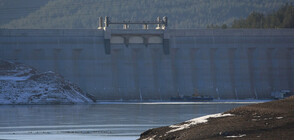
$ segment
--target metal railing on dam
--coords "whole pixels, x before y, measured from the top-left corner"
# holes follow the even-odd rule
[[[111,30],[107,31],[94,29],[54,29],[32,30],[0,29],[0,59],[22,62],[35,67],[41,71],[53,71],[59,73],[69,80],[77,84],[85,91],[93,95],[100,100],[164,100],[177,95],[190,95],[196,92],[202,95],[210,95],[217,99],[270,98],[271,91],[286,90],[294,91],[294,29],[288,29],[192,29],[182,30],[178,29],[156,30]],[[108,38],[111,53],[106,54],[105,42]],[[163,41],[168,41],[168,47],[164,48]]]

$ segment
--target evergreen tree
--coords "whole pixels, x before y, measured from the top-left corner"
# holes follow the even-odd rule
[[[232,28],[294,28],[294,6],[291,4],[287,4],[278,9],[277,11],[266,16],[264,16],[264,14],[256,12],[253,12],[245,19],[234,20],[232,26]]]

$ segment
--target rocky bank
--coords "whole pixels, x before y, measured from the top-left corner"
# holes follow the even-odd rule
[[[151,129],[141,134],[139,140],[184,140],[207,139],[256,139],[277,140],[275,139],[289,140],[294,139],[294,96],[281,100],[274,101],[263,103],[250,105],[236,108],[229,111],[223,113],[205,116],[187,121],[179,124],[157,128]]]
[[[20,63],[11,62],[2,60],[0,60],[0,104],[76,104],[93,103],[93,99],[92,96],[85,93],[77,86],[71,82],[67,81],[61,76],[53,72],[47,72],[43,73],[39,72],[34,68]]]

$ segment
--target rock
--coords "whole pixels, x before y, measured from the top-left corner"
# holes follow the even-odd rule
[[[0,104],[76,104],[93,103],[94,101],[92,96],[83,92],[78,86],[66,80],[61,76],[53,72],[48,72],[42,73],[38,72],[35,68],[19,63],[12,62],[0,60]]]

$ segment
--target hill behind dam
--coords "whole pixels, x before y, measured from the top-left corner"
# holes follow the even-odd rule
[[[97,28],[97,21],[99,16],[108,16],[112,17],[112,20],[155,20],[157,16],[169,16],[169,28],[205,28],[211,24],[218,24],[216,25],[226,24],[231,25],[234,19],[244,18],[252,12],[254,11],[264,13],[268,13],[276,10],[287,3],[293,3],[294,0],[261,0],[257,1],[247,0],[238,1],[232,0],[163,0],[143,0],[139,1],[135,0],[124,0],[123,2],[114,0],[89,0],[85,1],[79,0],[44,0],[36,2],[33,0],[26,1],[27,4],[31,4],[31,6],[24,5],[22,1],[14,1],[13,5],[8,0],[2,0],[0,3],[0,11],[1,17],[0,28],[19,29],[19,28],[32,29],[47,29],[66,28],[70,29],[81,28]]]

